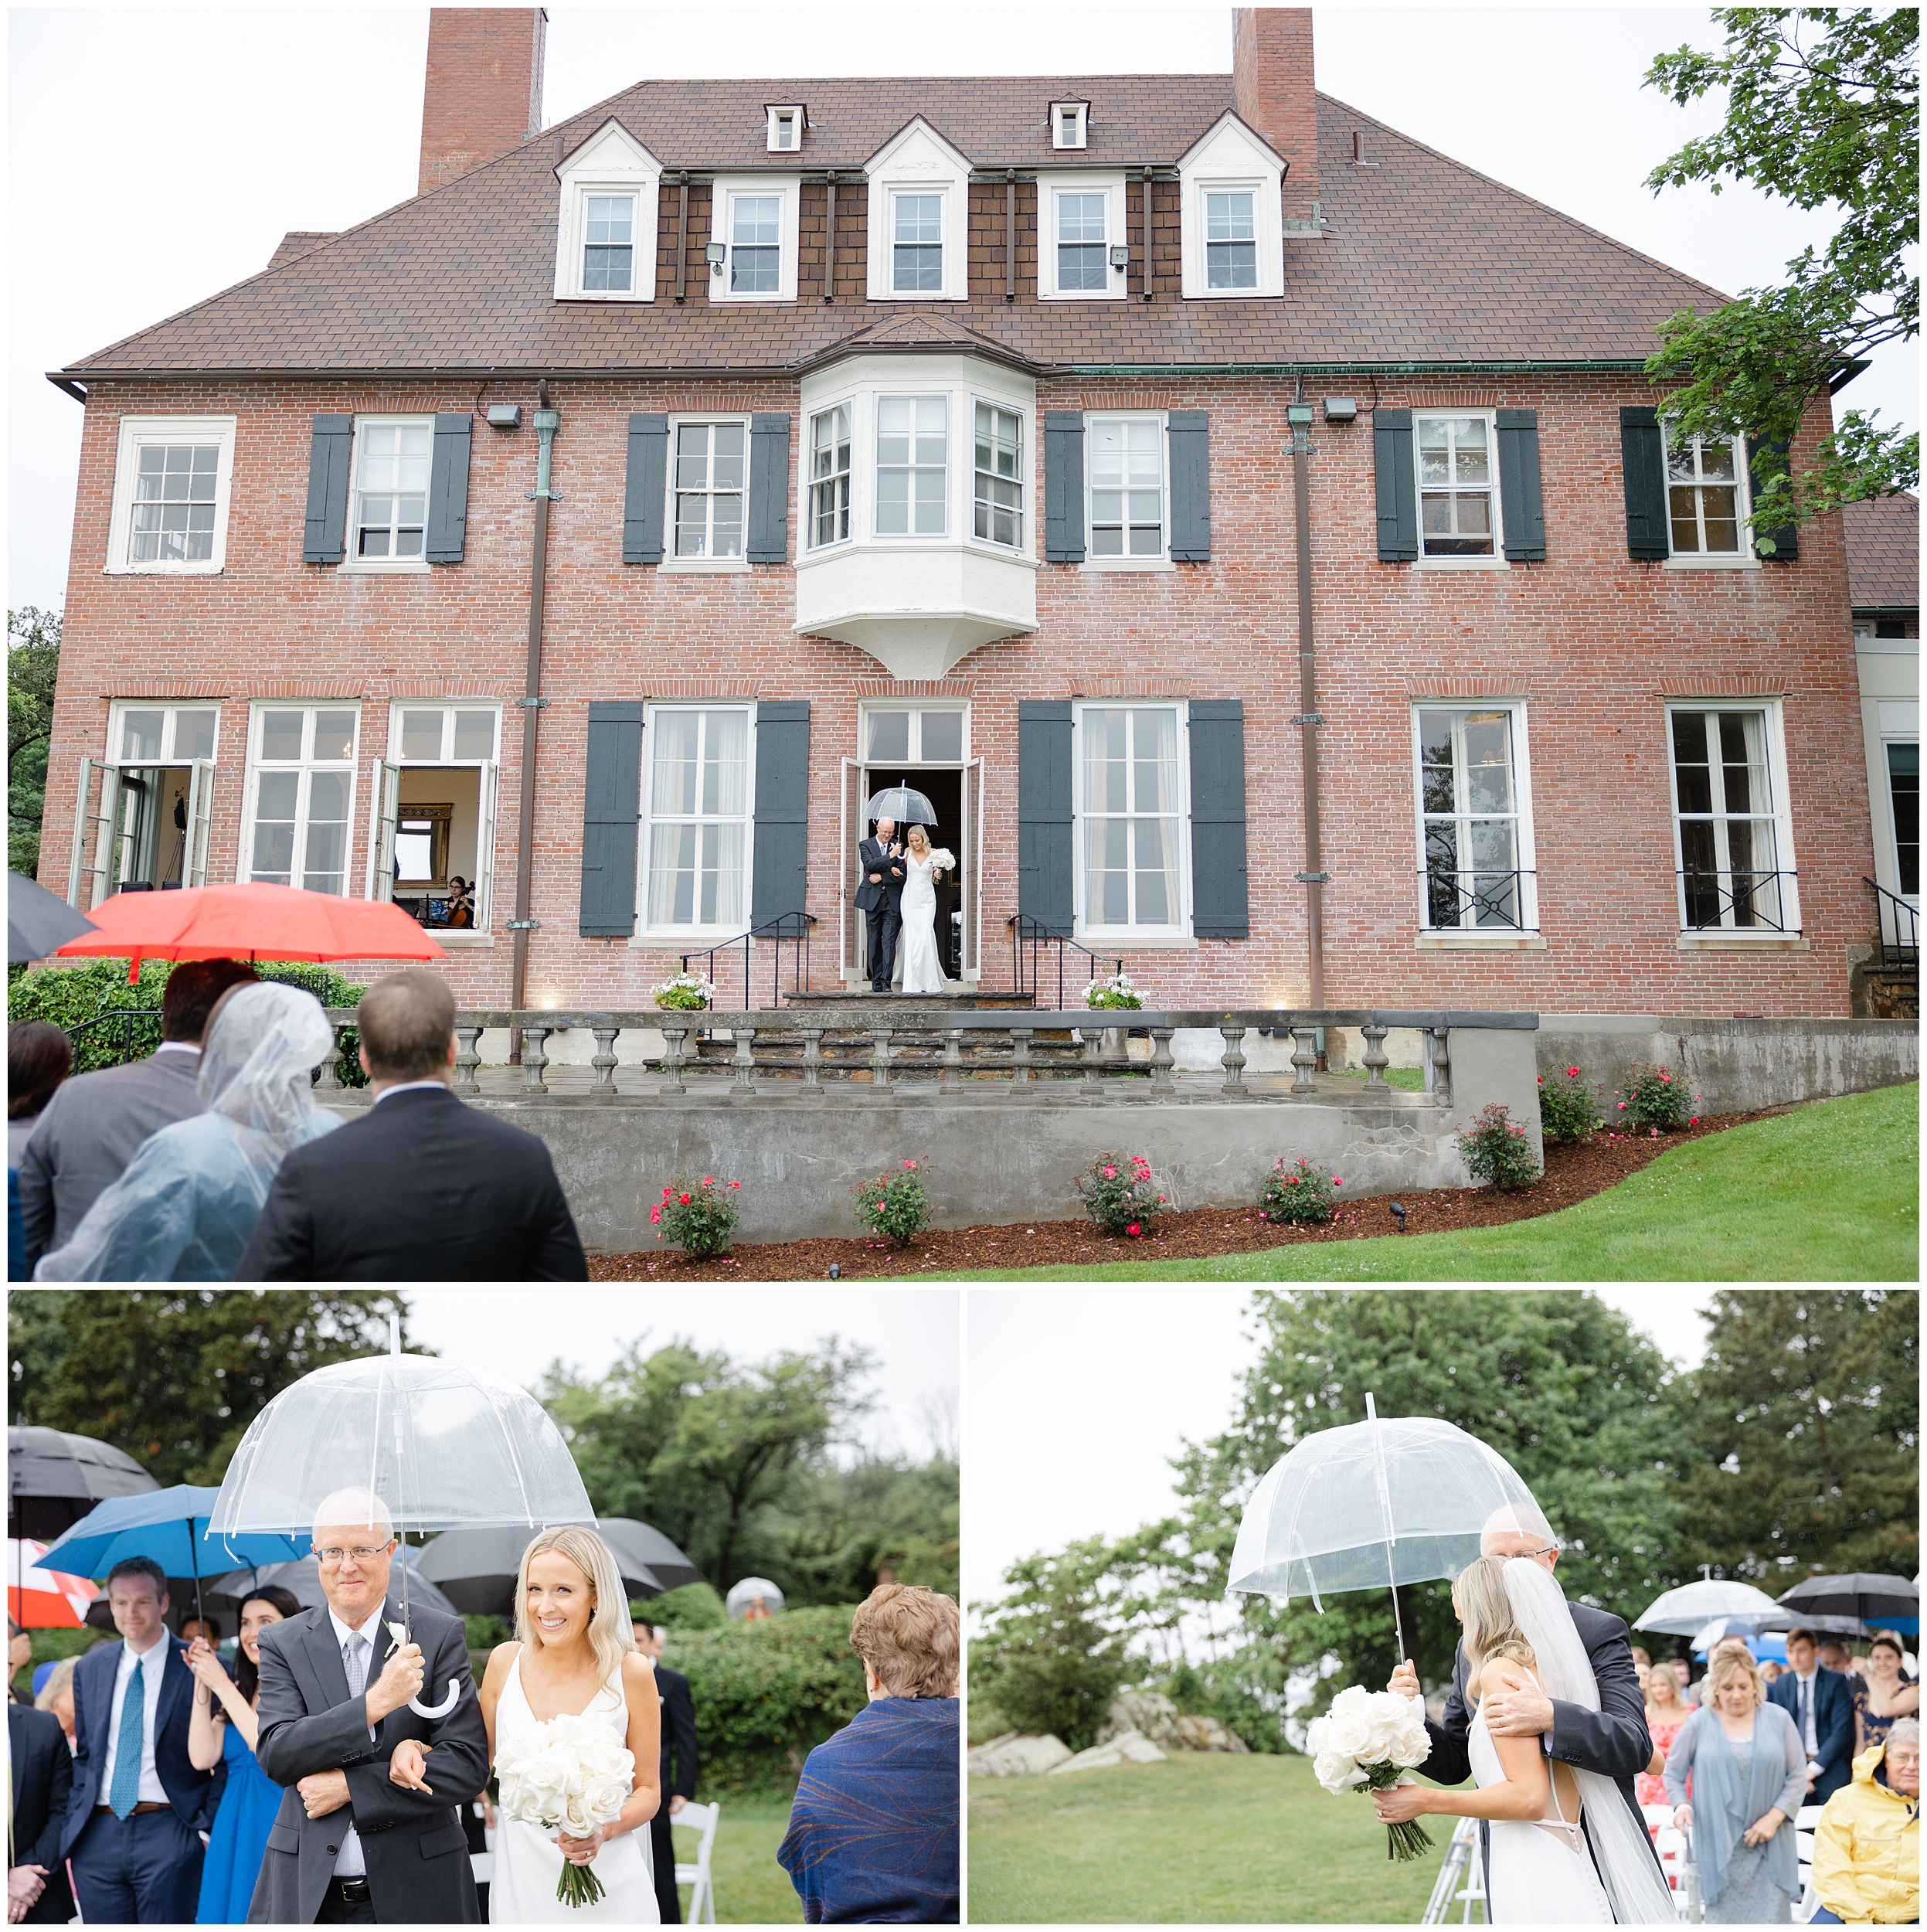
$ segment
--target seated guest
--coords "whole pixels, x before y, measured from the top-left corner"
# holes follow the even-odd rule
[[[211,1647],[218,1648],[221,1641],[218,1619],[212,1617],[189,1616],[183,1618],[179,1627],[178,1634],[182,1640],[192,1648],[197,1641],[204,1641]]]
[[[1852,1667],[1851,1653],[1847,1644],[1837,1635],[1825,1634],[1820,1637],[1817,1648],[1817,1660],[1821,1668],[1840,1674],[1848,1673]]]
[[[46,1022],[29,1021],[9,1026],[7,1157],[8,1218],[9,1281],[28,1280],[24,1219],[20,1203],[18,1172],[24,1148],[55,1089],[68,1077],[73,1055],[66,1034],[60,1029]]]
[[[68,1243],[42,1258],[36,1281],[202,1281],[232,1280],[277,1172],[290,1151],[336,1129],[340,1122],[314,1101],[311,1073],[334,1049],[334,1031],[314,995],[284,984],[246,984],[223,995],[209,1021],[197,1083],[206,1111],[156,1131],[137,1153],[124,1175],[97,1199]]]
[[[147,1060],[71,1077],[54,1092],[21,1155],[19,1174],[26,1264],[31,1267],[42,1253],[69,1243],[97,1196],[120,1177],[146,1140],[161,1128],[199,1113],[206,1104],[196,1090],[203,1034],[214,1006],[227,987],[258,978],[252,968],[231,959],[182,962],[171,971],[162,996],[161,1046]]]
[[[451,879],[450,891],[446,903],[446,923],[451,927],[469,928],[474,925],[474,904],[471,889],[460,875]]]
[[[1855,1730],[1854,1708],[1847,1678],[1820,1668],[1814,1634],[1797,1628],[1786,1635],[1789,1668],[1768,1692],[1772,1702],[1793,1716],[1810,1764],[1818,1767],[1809,1776],[1807,1801],[1822,1805],[1851,1779]]]
[[[1917,1718],[1895,1719],[1885,1740],[1854,1760],[1852,1782],[1829,1800],[1815,1835],[1812,1883],[1820,1905],[1810,1923],[1896,1924],[1919,1922],[1919,1850],[1920,1734]]]
[[[1770,1688],[1783,1674],[1783,1667],[1777,1660],[1766,1659],[1761,1662],[1759,1668],[1762,1681]]]
[[[586,1280],[586,1257],[547,1148],[536,1136],[464,1103],[449,1090],[457,1049],[454,995],[439,974],[413,969],[380,979],[363,996],[357,1016],[362,1064],[370,1077],[372,1104],[341,1133],[291,1155],[276,1179],[235,1278],[243,1281],[423,1281]]]
[[[878,1921],[957,1923],[960,1893],[959,1848],[960,1618],[956,1602],[923,1587],[881,1584],[855,1613],[850,1642],[863,1663],[869,1705],[847,1726],[809,1753],[777,1859],[790,1876],[810,1923]]]
[[[74,1714],[72,1679],[78,1659],[71,1658],[62,1660],[51,1666],[44,1683],[39,1683],[34,1700],[35,1708],[53,1716],[59,1724],[70,1751],[74,1747]]]
[[[9,1923],[66,1923],[74,1917],[72,1896],[59,1845],[70,1803],[73,1763],[54,1718],[30,1706],[8,1703],[7,1724],[12,1798],[7,1890]]]
[[[1881,1631],[1871,1642],[1864,1672],[1851,1679],[1851,1688],[1856,1715],[1857,1758],[1873,1746],[1885,1740],[1897,1719],[1917,1714],[1920,1703],[1919,1685],[1906,1682],[1903,1670],[1904,1653],[1898,1635]]]

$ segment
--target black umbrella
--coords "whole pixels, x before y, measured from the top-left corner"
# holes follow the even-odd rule
[[[906,787],[897,786],[882,790],[871,797],[865,808],[865,815],[871,821],[887,818],[899,826],[916,824],[933,825],[939,822],[937,815],[926,794]]]
[[[327,1600],[320,1583],[318,1559],[312,1554],[296,1560],[234,1570],[206,1587],[206,1600],[210,1606],[235,1613],[263,1585],[276,1584],[291,1591],[306,1609],[324,1607]],[[408,1593],[411,1604],[421,1604],[450,1615],[460,1614],[457,1607],[442,1590],[423,1579],[415,1563],[409,1563]]]
[[[428,1540],[413,1568],[413,1574],[439,1585],[450,1601],[466,1614],[513,1617],[517,1582],[523,1554],[532,1537],[527,1526],[479,1526],[448,1530]],[[613,1537],[605,1537],[615,1556],[624,1587],[629,1597],[645,1599],[661,1594],[666,1586],[652,1569]]]
[[[1919,1594],[1917,1585],[1899,1576],[1854,1573],[1844,1575],[1810,1577],[1782,1594],[1778,1601],[1803,1617],[1824,1616],[1857,1618],[1863,1623],[1876,1625],[1888,1619],[1918,1617]]]
[[[8,1535],[50,1543],[106,1498],[156,1491],[160,1484],[127,1454],[95,1439],[45,1427],[10,1427],[8,1432]]]
[[[67,903],[20,873],[8,870],[9,963],[46,958],[67,941],[97,928],[94,923],[74,910]]]
[[[701,1570],[664,1533],[647,1524],[633,1519],[598,1519],[594,1526],[618,1556],[619,1565],[634,1561],[647,1567],[666,1591],[703,1580]]]

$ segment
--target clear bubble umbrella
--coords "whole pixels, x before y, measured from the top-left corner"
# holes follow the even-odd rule
[[[1718,1619],[1736,1633],[1758,1629],[1781,1611],[1781,1605],[1761,1590],[1738,1579],[1704,1579],[1664,1592],[1633,1622],[1634,1628],[1650,1631],[1692,1637],[1704,1634],[1709,1624]]]
[[[776,1585],[763,1578],[751,1577],[739,1580],[729,1591],[725,1602],[727,1615],[733,1620],[754,1621],[781,1613],[784,1607],[783,1594]]]
[[[1479,1556],[1482,1532],[1494,1519],[1517,1530],[1538,1534],[1545,1521],[1529,1488],[1502,1455],[1479,1440],[1439,1417],[1378,1418],[1373,1395],[1366,1394],[1367,1420],[1309,1434],[1264,1475],[1246,1508],[1231,1561],[1227,1594],[1263,1594],[1283,1601],[1308,1595],[1322,1614],[1324,1594],[1378,1587],[1392,1588],[1400,1656],[1406,1655],[1395,1587],[1455,1575]]]

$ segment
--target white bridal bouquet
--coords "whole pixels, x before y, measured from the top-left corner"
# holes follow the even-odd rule
[[[930,855],[935,872],[947,873],[953,872],[957,866],[953,854],[948,848],[937,847],[933,849]]]
[[[1307,1749],[1314,1757],[1314,1774],[1324,1788],[1335,1794],[1354,1789],[1373,1792],[1409,1781],[1401,1775],[1424,1763],[1431,1751],[1421,1701],[1389,1692],[1375,1693],[1355,1684],[1338,1692],[1327,1716],[1314,1720],[1307,1729]],[[1388,1825],[1388,1858],[1409,1861],[1430,1850],[1432,1841],[1416,1821]]]
[[[582,1838],[617,1818],[633,1791],[634,1757],[602,1721],[583,1716],[561,1715],[502,1743],[497,1754],[501,1818],[550,1832]],[[573,1907],[596,1903],[606,1891],[590,1866],[578,1866],[564,1861],[556,1896]]]

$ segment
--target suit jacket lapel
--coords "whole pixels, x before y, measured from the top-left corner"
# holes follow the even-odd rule
[[[318,1674],[326,1701],[321,1708],[329,1709],[348,1702],[350,1696],[343,1660],[336,1642],[333,1622],[329,1611],[325,1605],[317,1614],[317,1620],[307,1634],[306,1648],[311,1666]]]

